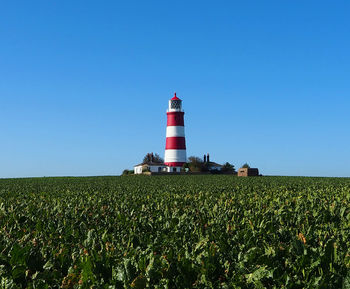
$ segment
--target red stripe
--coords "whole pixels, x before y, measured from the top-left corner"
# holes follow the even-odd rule
[[[184,126],[184,112],[167,112],[167,126]]]
[[[166,149],[186,149],[185,141],[185,137],[167,137],[166,140]]]
[[[186,148],[185,138],[182,136],[175,136],[173,137],[167,137],[166,140],[165,149],[168,150],[185,150]]]
[[[167,162],[164,164],[170,167],[182,167],[184,163],[185,162]]]

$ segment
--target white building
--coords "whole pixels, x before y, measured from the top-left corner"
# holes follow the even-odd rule
[[[167,167],[165,164],[161,163],[147,162],[149,163],[142,163],[134,166],[134,174],[141,174],[145,172],[163,172],[167,171]]]

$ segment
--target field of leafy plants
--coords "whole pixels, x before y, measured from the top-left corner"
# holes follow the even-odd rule
[[[0,288],[350,288],[350,179],[323,178],[279,177],[238,178],[233,176],[207,175],[203,176],[151,176],[9,179],[0,179]]]

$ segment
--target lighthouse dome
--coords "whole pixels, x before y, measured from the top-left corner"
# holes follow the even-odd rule
[[[174,97],[170,99],[173,100],[180,100],[176,95],[176,91],[174,94]]]
[[[175,92],[173,97],[169,100],[169,107],[168,111],[170,112],[173,111],[183,111],[181,110],[182,108],[182,100],[180,99],[176,96],[176,92]]]

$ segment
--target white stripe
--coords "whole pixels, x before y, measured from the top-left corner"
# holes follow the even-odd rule
[[[186,162],[186,150],[170,149],[166,149],[165,152],[165,156],[164,161],[165,163],[170,162]]]
[[[185,135],[184,126],[167,126],[166,133],[166,137],[185,137]]]

